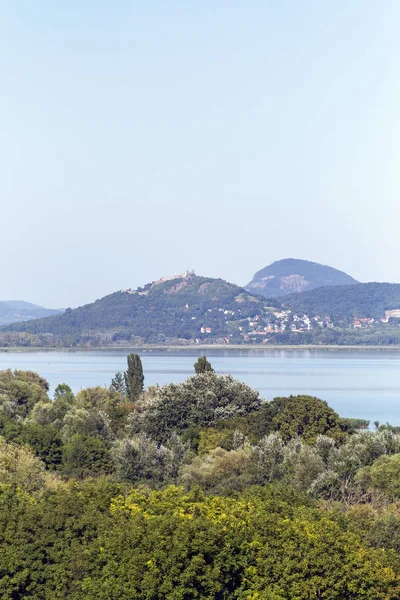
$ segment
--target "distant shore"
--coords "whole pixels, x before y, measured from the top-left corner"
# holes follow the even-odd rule
[[[141,352],[194,352],[199,351],[203,352],[222,351],[242,351],[246,352],[253,351],[275,351],[279,350],[288,351],[330,351],[334,352],[347,351],[357,351],[364,352],[373,351],[400,352],[400,345],[321,345],[249,345],[233,344],[229,345],[225,344],[194,344],[196,345],[178,346],[143,345],[134,346],[72,347],[0,347],[0,353],[19,352],[23,353],[36,352]]]

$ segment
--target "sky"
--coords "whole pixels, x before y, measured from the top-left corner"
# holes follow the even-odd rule
[[[245,285],[255,272],[274,261],[288,257],[308,259],[342,269],[361,281],[400,281],[400,74],[400,2],[396,0],[217,0],[147,0],[65,0],[0,0],[0,212],[1,300],[25,300],[51,307],[77,307],[120,289],[139,286],[159,278],[194,269],[198,274]]]

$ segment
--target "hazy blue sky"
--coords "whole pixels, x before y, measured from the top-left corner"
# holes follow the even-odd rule
[[[344,270],[360,280],[400,281],[400,44],[400,0],[180,0],[159,1],[97,0],[0,0],[1,229],[0,242],[1,262],[0,299],[23,299],[51,306],[76,306],[121,288],[135,286],[191,268],[206,276],[217,276],[245,285],[256,270],[280,258],[295,257],[318,261]]]

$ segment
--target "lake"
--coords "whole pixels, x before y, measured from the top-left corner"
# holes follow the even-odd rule
[[[309,394],[324,399],[343,417],[357,417],[400,425],[400,351],[306,350],[210,350],[205,353],[218,374],[230,374],[257,389],[265,399],[291,394]],[[51,386],[51,394],[58,383],[67,383],[76,392],[85,387],[109,384],[116,371],[125,371],[127,351],[109,350],[103,351],[0,352],[0,369],[12,368],[34,370],[47,379]],[[194,373],[193,364],[203,352],[182,350],[174,351],[147,351],[139,351],[144,366],[145,385],[180,382]]]

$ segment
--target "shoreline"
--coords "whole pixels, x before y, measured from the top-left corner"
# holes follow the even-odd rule
[[[154,351],[159,352],[187,352],[206,351],[210,352],[215,351],[242,351],[246,352],[255,351],[275,351],[279,350],[286,351],[327,351],[331,352],[350,351],[355,351],[366,352],[371,351],[400,352],[400,345],[350,345],[346,346],[336,345],[263,345],[259,344],[250,346],[238,344],[227,345],[223,344],[195,344],[197,345],[177,346],[143,345],[137,346],[113,346],[91,347],[23,347],[19,346],[13,347],[0,347],[0,353],[11,353],[62,352],[126,352],[135,351],[150,352]]]

